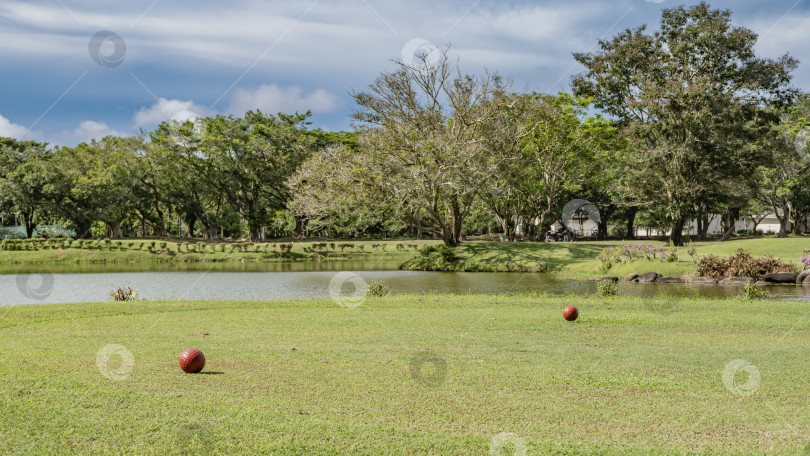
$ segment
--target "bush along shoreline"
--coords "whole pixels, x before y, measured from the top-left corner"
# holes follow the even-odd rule
[[[693,277],[664,276],[654,271],[646,272],[642,274],[632,273],[620,280],[624,282],[643,283],[689,283],[731,285],[754,285],[758,286],[782,284],[805,285],[810,286],[810,270],[804,268],[810,265],[810,255],[802,255],[796,262],[788,262],[769,255],[753,256],[749,250],[740,248],[734,254],[724,257],[712,254],[700,257],[694,257],[694,249],[690,248],[690,252],[693,256],[697,265],[698,275]],[[619,282],[619,278],[615,276],[608,276],[590,280],[600,282]],[[600,257],[603,265],[611,261],[609,255]],[[804,253],[810,252],[807,248]]]

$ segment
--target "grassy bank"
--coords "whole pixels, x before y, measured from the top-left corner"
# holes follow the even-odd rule
[[[675,250],[680,256],[680,260],[676,262],[642,260],[613,265],[609,270],[600,270],[601,262],[595,258],[606,248],[618,248],[629,243],[616,241],[561,243],[514,243],[470,242],[453,249],[452,258],[446,258],[441,249],[415,258],[404,265],[406,269],[508,272],[514,271],[533,272],[559,272],[569,276],[592,277],[603,275],[615,275],[621,277],[631,273],[642,273],[648,271],[656,271],[664,275],[696,275],[697,271],[693,256],[687,252],[691,246],[695,249],[695,257],[712,254],[726,256],[741,248],[751,250],[755,256],[768,254],[787,261],[797,260],[810,245],[810,237],[782,238],[739,239],[723,242],[693,242],[690,247],[669,249],[663,242],[653,242],[654,245],[661,245],[667,250]]]
[[[416,254],[419,247],[436,243],[438,241],[382,241],[286,242],[242,243],[192,242],[161,240],[140,240],[80,241],[73,240],[64,242],[48,241],[39,242],[34,245],[22,243],[23,250],[17,249],[0,248],[0,264],[67,263],[154,263],[191,262],[230,262],[360,260],[372,262],[384,259],[399,259],[403,262]]]
[[[257,243],[191,243],[171,241],[113,241],[109,243],[97,242],[89,248],[86,243],[79,248],[78,241],[72,241],[70,248],[48,246],[34,250],[0,250],[0,264],[147,263],[331,261],[349,260],[373,263],[402,264],[404,269],[497,272],[559,272],[571,277],[591,277],[603,275],[621,276],[654,270],[664,275],[694,275],[698,271],[687,247],[672,249],[679,253],[681,261],[673,262],[645,260],[613,265],[608,271],[600,270],[601,262],[596,258],[604,248],[618,248],[627,243],[615,241],[562,243],[506,243],[470,241],[452,250],[452,258],[446,258],[442,248],[425,255],[420,255],[418,249],[428,246],[440,246],[440,241],[396,241]],[[750,249],[754,255],[769,254],[787,261],[796,261],[806,248],[810,248],[810,237],[781,238],[740,239],[723,242],[696,242],[690,245],[696,249],[696,256],[709,255],[730,255],[740,248]]]
[[[810,329],[806,306],[802,303],[724,300],[681,300],[666,304],[627,298],[551,298],[540,296],[393,296],[367,300],[357,309],[340,308],[329,300],[254,302],[149,302],[22,306],[0,309],[0,446],[4,454],[137,454],[434,455],[511,454],[524,444],[528,455],[800,454],[810,441],[810,417],[807,413]],[[194,345],[207,355],[206,375],[184,375],[177,366],[178,353]],[[573,303],[580,307],[580,319],[570,324],[561,318],[561,307]],[[738,358],[752,363],[738,371],[727,388],[722,378]],[[492,448],[510,441],[499,454]],[[131,354],[131,368],[121,360]],[[745,375],[755,369],[759,377]]]

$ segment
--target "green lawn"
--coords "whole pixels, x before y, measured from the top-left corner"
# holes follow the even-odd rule
[[[605,273],[599,270],[600,262],[596,258],[604,248],[615,248],[630,243],[617,241],[568,242],[570,243],[537,243],[519,242],[515,243],[471,242],[463,244],[455,250],[459,258],[458,263],[484,271],[505,271],[560,272],[567,276],[588,277],[611,275],[622,277],[628,274],[655,271],[665,275],[695,275],[698,270],[686,247],[676,248],[682,258],[676,263],[660,261],[638,261],[617,265]],[[787,261],[796,261],[806,248],[810,248],[810,238],[804,237],[783,238],[739,239],[723,242],[716,241],[704,242],[695,242],[690,245],[696,249],[696,256],[712,254],[727,255],[734,253],[738,248],[750,249],[754,255],[769,254]],[[653,244],[667,246],[661,242],[653,242]],[[651,241],[636,241],[645,244]]]
[[[338,246],[344,241],[327,242],[327,248],[318,250],[313,248],[313,242],[295,242],[289,254],[278,252],[278,243],[262,243],[249,246],[246,251],[232,251],[234,243],[206,243],[205,252],[189,252],[181,243],[167,241],[167,249],[161,251],[159,240],[155,252],[146,251],[151,241],[123,241],[124,248],[82,249],[44,249],[33,251],[0,251],[0,265],[30,264],[115,263],[195,262],[330,261],[350,260],[367,262],[371,264],[403,264],[418,254],[414,246],[439,245],[440,241],[372,241],[348,242],[355,246],[341,250]],[[620,246],[627,243],[618,241],[559,243],[541,243],[527,242],[507,243],[472,241],[463,244],[454,250],[459,257],[458,270],[497,271],[555,272],[574,277],[592,277],[606,275],[623,276],[633,272],[638,273],[654,270],[664,275],[695,275],[697,270],[693,260],[685,247],[676,249],[681,253],[681,260],[676,263],[657,261],[640,261],[617,265],[607,272],[599,271],[600,262],[596,258],[604,248]],[[810,248],[810,237],[770,238],[739,239],[723,242],[695,242],[691,245],[697,249],[697,256],[712,254],[728,255],[740,248],[750,249],[755,255],[770,254],[787,261],[796,261],[806,248]],[[125,246],[130,242],[135,243],[132,248]],[[666,245],[661,242],[653,242],[657,245]]]
[[[515,455],[514,445],[526,445],[526,455],[800,454],[810,442],[810,381],[810,307],[809,303],[726,300],[643,301],[629,298],[553,298],[541,296],[394,296],[368,299],[357,309],[340,308],[329,300],[244,302],[188,302],[180,301],[21,306],[0,309],[0,454],[87,454],[468,455]],[[180,351],[194,345],[207,356],[206,375],[183,375],[176,362]],[[119,343],[135,362],[129,372],[113,354],[103,376],[96,360],[106,345]],[[759,372],[759,379],[739,371],[727,388],[722,375],[730,361],[745,359]],[[580,308],[580,319],[570,324],[561,318],[562,307],[573,302]],[[498,454],[492,437],[513,432],[512,442]]]
[[[412,245],[422,246],[441,243],[437,241],[326,241],[326,247],[313,248],[316,242],[271,242],[250,244],[244,243],[199,242],[205,247],[201,252],[197,242],[162,241],[122,239],[121,246],[104,244],[99,248],[78,248],[78,241],[73,241],[71,248],[41,248],[37,250],[0,250],[0,264],[44,264],[97,263],[167,263],[190,262],[254,262],[356,260],[366,260],[371,262],[392,258],[404,261],[416,254],[417,249]],[[292,249],[288,252],[281,252],[279,244],[292,244]],[[351,247],[340,248],[338,244],[351,244]],[[148,250],[154,241],[153,251]],[[189,251],[188,243],[194,251]],[[161,247],[162,242],[166,244],[165,248]],[[396,244],[403,244],[399,249]]]

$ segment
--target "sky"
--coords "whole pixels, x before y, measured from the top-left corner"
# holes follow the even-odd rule
[[[512,82],[513,89],[552,93],[570,89],[570,77],[585,70],[573,60],[572,53],[596,51],[599,39],[609,39],[625,29],[647,24],[650,30],[657,29],[662,9],[698,3],[694,1],[654,0],[301,0],[279,1],[237,0],[157,0],[118,2],[75,0],[1,0],[0,5],[0,136],[71,146],[108,135],[131,135],[150,130],[161,122],[221,114],[243,115],[246,110],[259,109],[266,113],[312,111],[312,127],[334,131],[351,128],[352,91],[363,91],[381,72],[395,70],[394,58],[411,59],[415,53],[448,46],[464,72],[494,71]],[[712,7],[732,10],[734,24],[750,28],[761,36],[757,48],[761,56],[776,58],[788,52],[802,62],[794,77],[794,86],[810,92],[810,0],[715,0]]]

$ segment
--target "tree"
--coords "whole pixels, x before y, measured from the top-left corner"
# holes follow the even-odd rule
[[[679,246],[683,243],[682,232],[695,207],[701,203],[714,204],[722,190],[743,182],[752,182],[755,169],[767,159],[760,149],[752,146],[777,119],[767,107],[787,105],[796,92],[788,86],[798,61],[787,55],[775,60],[757,57],[754,48],[758,35],[744,28],[732,26],[730,11],[711,9],[706,2],[694,6],[669,9],[663,12],[660,31],[651,35],[645,34],[645,27],[625,31],[609,41],[600,41],[600,52],[588,54],[575,54],[575,59],[587,67],[587,73],[574,77],[574,91],[577,95],[594,97],[596,106],[608,113],[624,128],[632,144],[623,185],[626,196],[636,204],[666,208],[670,226],[670,240]]]
[[[802,216],[807,213],[808,202],[806,195],[807,184],[810,177],[810,161],[808,161],[808,137],[807,133],[810,129],[810,95],[804,94],[796,100],[795,105],[782,111],[780,123],[774,126],[769,135],[760,142],[761,147],[769,153],[769,159],[766,164],[757,168],[758,189],[756,196],[759,203],[771,209],[780,224],[779,237],[786,237],[788,233],[787,223],[793,222],[794,233],[798,233]]]
[[[495,117],[495,95],[503,92],[503,83],[497,75],[486,74],[480,77],[462,74],[450,65],[445,49],[436,64],[429,63],[427,55],[420,55],[416,64],[394,61],[400,67],[397,71],[382,73],[366,92],[354,93],[354,98],[360,108],[353,117],[361,123],[358,135],[361,154],[369,155],[367,176],[356,183],[378,193],[386,200],[395,200],[401,207],[400,213],[408,214],[440,235],[447,246],[457,246],[460,242],[462,226],[483,184],[490,179],[498,164],[485,154],[481,133],[486,125]]]
[[[52,154],[46,150],[47,144],[29,141],[20,142],[7,138],[0,138],[0,210],[5,212],[14,211],[19,212],[23,220],[27,237],[32,237],[37,224],[51,213],[54,206],[54,191],[55,171],[52,165]]]
[[[588,186],[594,192],[606,185],[606,164],[612,162],[619,148],[615,129],[604,118],[586,116],[591,100],[576,98],[562,92],[558,96],[535,94],[517,94],[499,105],[500,122],[495,122],[485,136],[489,154],[497,159],[497,171],[480,193],[482,199],[496,216],[507,238],[513,240],[518,219],[534,229],[535,224],[542,233],[555,221],[559,219],[564,197],[583,190]]]
[[[126,138],[109,136],[102,139],[80,144],[73,148],[61,147],[55,153],[59,178],[55,180],[60,186],[60,193],[59,213],[74,227],[78,237],[89,237],[93,222],[100,221],[105,223],[111,237],[122,237],[122,223],[128,219],[134,219],[133,214],[142,206],[136,196],[136,179],[132,172],[133,163],[138,159],[138,152],[143,146],[142,140],[134,137]]]

